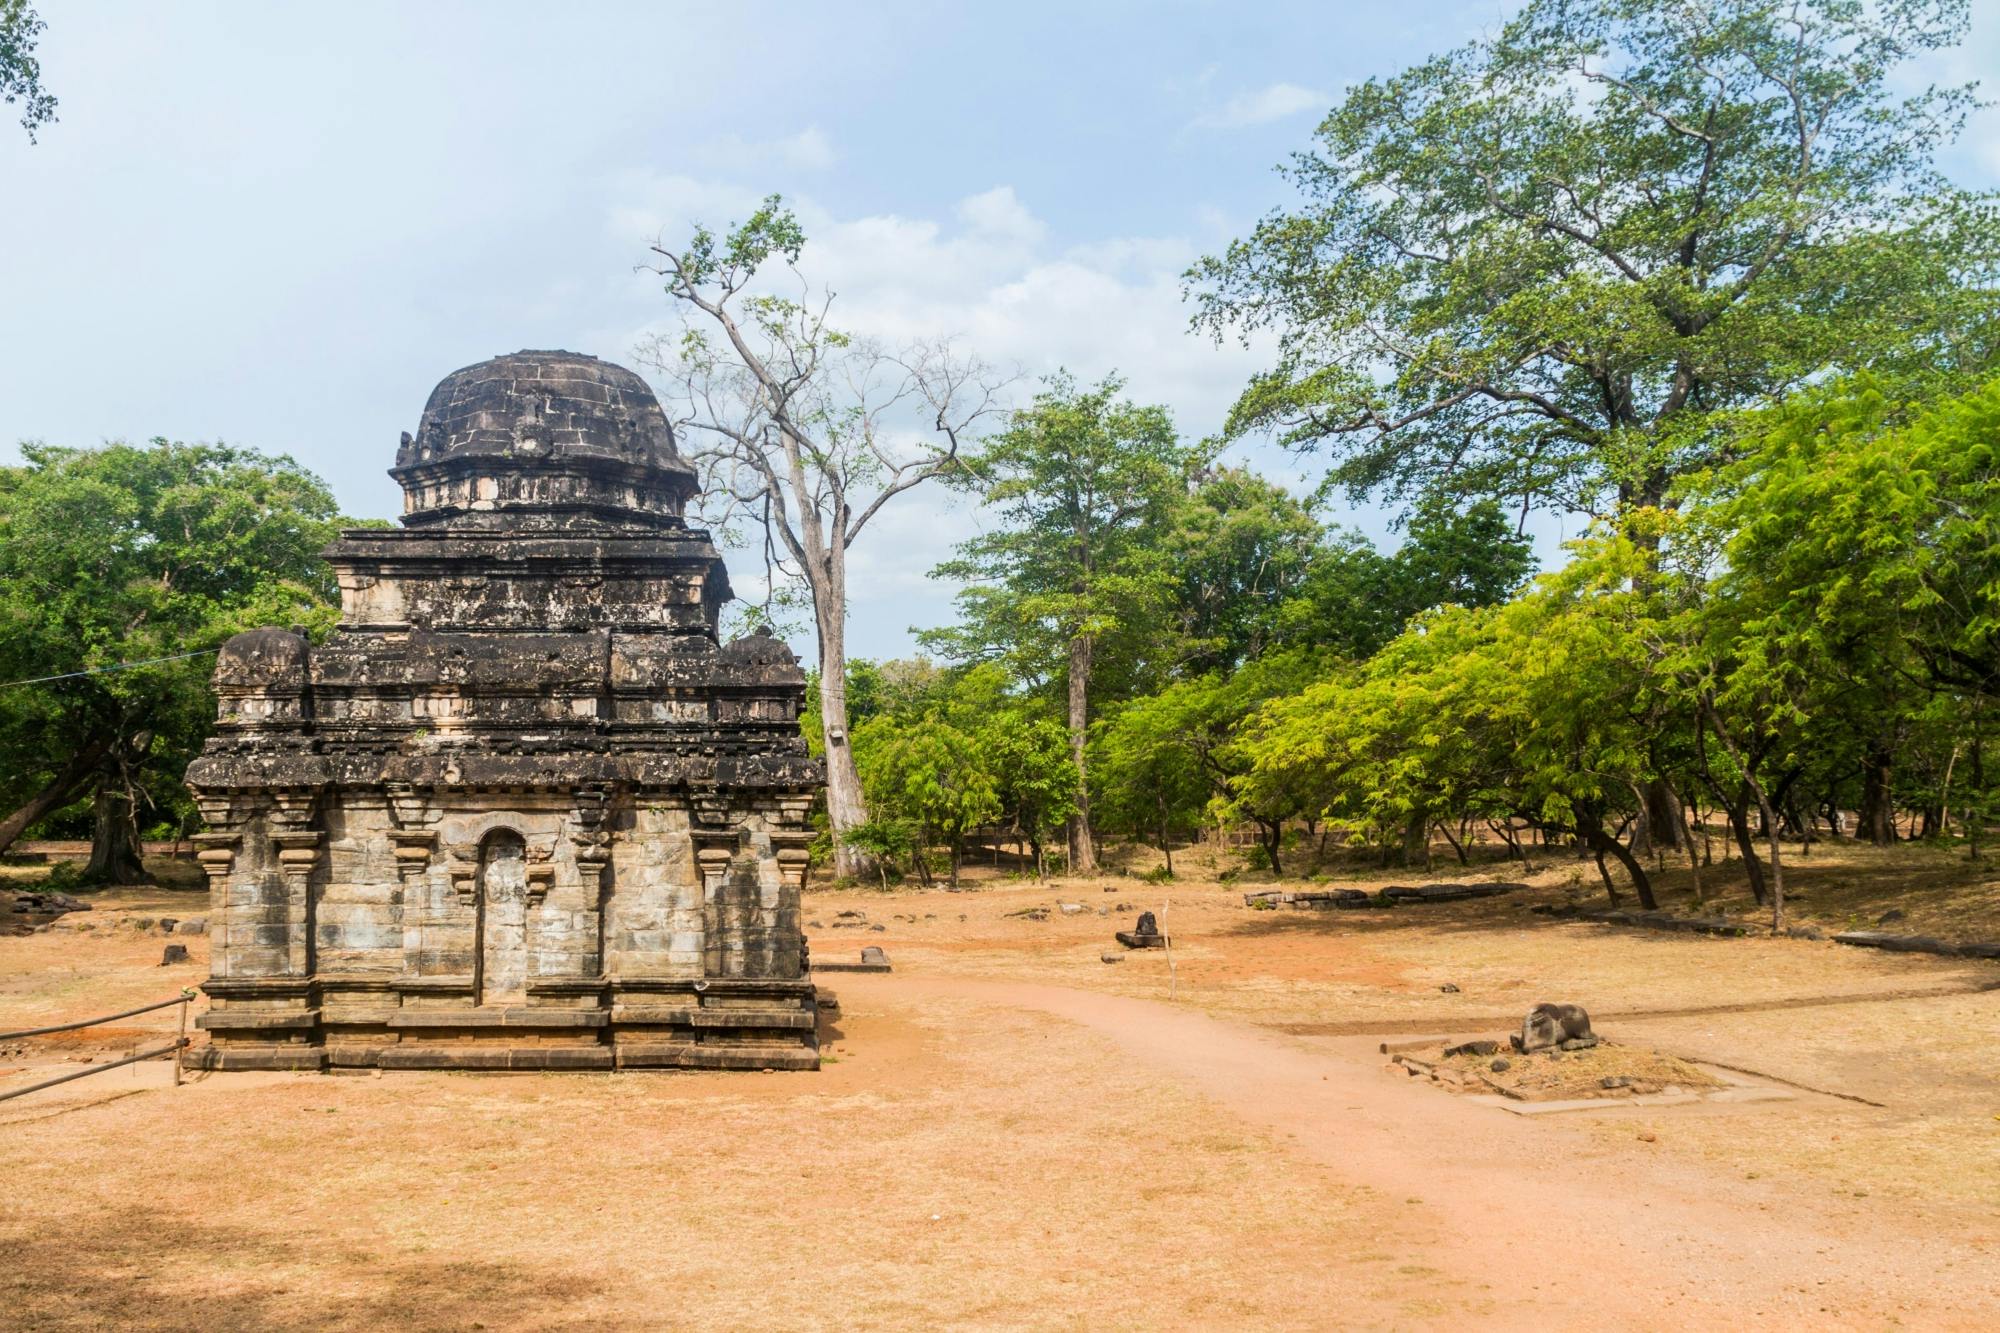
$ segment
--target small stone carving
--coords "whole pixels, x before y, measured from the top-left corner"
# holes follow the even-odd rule
[[[1133,931],[1127,932],[1116,932],[1115,939],[1128,949],[1163,948],[1167,945],[1167,937],[1158,930],[1156,919],[1151,911],[1140,912]]]
[[[1538,1004],[1524,1019],[1521,1032],[1510,1038],[1514,1050],[1520,1054],[1555,1048],[1570,1042],[1584,1042],[1594,1045],[1596,1040],[1586,1011],[1575,1004]]]

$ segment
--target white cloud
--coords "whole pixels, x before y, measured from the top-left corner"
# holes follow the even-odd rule
[[[1223,130],[1243,128],[1281,120],[1307,111],[1325,110],[1334,100],[1331,94],[1287,82],[1280,82],[1252,92],[1240,93],[1219,107],[1196,117],[1193,123],[1196,128]]]
[[[975,232],[1033,243],[1039,241],[1046,233],[1046,226],[1022,204],[1011,186],[1000,186],[985,192],[969,197],[958,204],[956,212]]]
[[[696,147],[687,156],[699,166],[722,169],[752,168],[761,169],[780,168],[812,172],[828,170],[837,163],[838,156],[830,138],[816,126],[810,126],[794,134],[768,140],[748,140],[733,132]]]

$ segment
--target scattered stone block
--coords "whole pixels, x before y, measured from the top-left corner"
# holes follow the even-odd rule
[[[1481,1039],[1447,1046],[1444,1052],[1447,1057],[1464,1055],[1481,1056],[1493,1055],[1500,1049],[1497,1041]]]
[[[187,946],[180,944],[168,944],[164,949],[160,966],[164,967],[189,962],[190,958]]]
[[[1567,1041],[1594,1038],[1586,1011],[1577,1005],[1544,1003],[1538,1005],[1524,1018],[1521,1032],[1510,1038],[1515,1052],[1526,1053],[1554,1048]]]
[[[1120,954],[1105,953],[1100,955],[1100,962],[1107,964],[1117,964],[1124,962],[1124,955]]]
[[[811,968],[816,972],[838,972],[889,973],[892,968],[883,950],[878,946],[865,946],[859,954],[860,961],[852,963],[814,961]]]
[[[1832,938],[1837,942],[1858,947],[1868,947],[1894,952],[1922,953],[1957,957],[1963,952],[1960,946],[1925,936],[1899,935],[1875,931],[1850,931],[1836,934]]]

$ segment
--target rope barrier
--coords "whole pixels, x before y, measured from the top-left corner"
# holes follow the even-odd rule
[[[195,996],[193,991],[184,991],[181,995],[171,999],[114,1014],[67,1024],[10,1032],[0,1032],[0,1041],[51,1034],[94,1026],[180,1004],[188,1003]]]
[[[190,1044],[190,1039],[182,1037],[169,1044],[150,1051],[138,1053],[106,1064],[96,1065],[22,1088],[0,1092],[0,1102],[89,1076],[171,1053],[177,1053]]]
[[[0,683],[0,690],[19,686],[52,682],[153,665],[213,654],[220,650],[211,648],[138,661],[119,663],[72,672]]]
[[[171,1044],[103,1064],[98,1064],[24,1087],[0,1092],[0,1102],[92,1075],[169,1054],[175,1055],[174,1083],[178,1088],[182,1081],[182,1061],[180,1053],[191,1044],[187,1029],[188,1008],[197,995],[193,989],[184,989],[178,997],[114,1014],[71,1023],[5,1033],[0,1033],[0,1041],[78,1030],[174,1006],[180,1006],[179,1025],[181,1035]]]

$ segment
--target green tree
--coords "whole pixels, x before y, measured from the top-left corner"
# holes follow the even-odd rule
[[[1985,200],[1951,187],[1931,165],[1973,104],[1969,89],[1933,87],[1905,99],[1895,91],[1902,64],[1960,40],[1967,22],[1965,0],[1687,0],[1532,0],[1494,36],[1350,91],[1287,171],[1304,199],[1188,273],[1199,326],[1217,335],[1275,332],[1279,358],[1236,403],[1228,432],[1273,431],[1290,445],[1333,452],[1333,478],[1359,493],[1486,495],[1597,512],[1607,492],[1622,505],[1662,505],[1676,477],[1727,452],[1729,412],[1774,398],[1835,370],[1865,366],[1911,378],[1972,376],[1990,362],[1996,216]]]
[[[869,818],[850,742],[853,723],[846,695],[847,564],[852,546],[883,507],[918,485],[963,469],[962,441],[994,407],[998,379],[942,342],[913,342],[894,351],[851,335],[831,323],[831,292],[812,293],[797,265],[807,240],[794,214],[773,194],[747,220],[721,235],[697,226],[681,250],[655,244],[653,271],[685,321],[674,335],[656,338],[642,353],[668,379],[691,460],[704,471],[706,515],[726,532],[747,524],[754,530],[773,599],[803,592],[812,609],[817,644],[819,748],[827,769],[826,799],[837,870],[845,876],[865,872],[864,856],[843,835]],[[783,295],[769,290],[776,270],[788,271]]]
[[[1123,400],[1115,376],[1087,389],[1060,373],[986,445],[970,481],[997,525],[960,545],[957,557],[934,572],[964,585],[957,599],[960,624],[918,636],[957,661],[1003,660],[1018,678],[1066,681],[1066,718],[1078,781],[1078,811],[1070,823],[1070,870],[1086,874],[1097,866],[1088,805],[1086,752],[1094,671],[1104,644],[1135,639],[1156,628],[1171,605],[1174,577],[1164,539],[1193,461],[1164,409]]]
[[[26,0],[0,0],[0,100],[11,106],[18,104],[23,108],[20,123],[32,143],[40,126],[55,120],[56,99],[42,88],[39,61],[35,55],[36,42],[46,26]]]
[[[1191,732],[1190,686],[1174,685],[1159,693],[1132,699],[1097,727],[1092,773],[1101,795],[1093,810],[1102,825],[1154,844],[1162,852],[1168,874],[1173,874],[1173,841],[1193,835],[1219,789],[1215,773],[1205,761],[1197,733]]]
[[[1450,606],[1476,608],[1501,603],[1519,590],[1535,566],[1531,541],[1509,522],[1492,499],[1477,499],[1462,507],[1431,496],[1417,504],[1408,524],[1406,540],[1390,560],[1388,598],[1403,623],[1424,612]]]
[[[1245,721],[1270,700],[1300,690],[1321,670],[1319,655],[1297,649],[1267,654],[1227,674],[1216,672],[1174,682],[1158,693],[1130,701],[1103,729],[1099,748],[1110,768],[1104,776],[1122,786],[1113,806],[1136,824],[1152,801],[1166,841],[1177,819],[1185,819],[1198,798],[1220,817],[1248,819],[1258,825],[1271,870],[1282,873],[1282,840],[1286,821],[1302,815],[1314,819],[1320,813],[1304,785],[1288,781],[1246,782],[1254,760],[1242,744]],[[1162,783],[1158,791],[1145,790],[1146,782]]]
[[[95,797],[93,877],[121,881],[139,877],[133,811],[142,803],[173,811],[186,803],[180,776],[214,720],[207,652],[242,629],[273,623],[325,628],[337,615],[332,576],[320,553],[338,530],[335,503],[324,483],[289,459],[218,445],[189,445],[157,440],[145,447],[117,444],[87,451],[26,444],[23,465],[0,469],[0,676],[18,683],[0,693],[0,751],[4,756],[6,819],[0,822],[0,851],[33,824],[83,795]]]
[[[1650,877],[1615,832],[1641,808],[1639,787],[1653,776],[1648,741],[1649,692],[1661,676],[1648,625],[1656,613],[1650,595],[1632,590],[1631,579],[1647,558],[1639,542],[1615,536],[1582,547],[1575,562],[1509,603],[1480,610],[1455,607],[1426,615],[1367,662],[1346,667],[1263,707],[1238,741],[1247,769],[1236,790],[1317,802],[1317,809],[1372,834],[1407,859],[1423,855],[1429,827],[1446,818],[1507,815],[1575,836],[1596,855],[1608,892],[1617,895],[1604,858],[1623,865],[1645,907],[1654,906]]]
[[[1912,407],[1867,378],[1826,389],[1764,415],[1746,432],[1743,461],[1716,479],[1712,501],[1699,516],[1723,554],[1723,569],[1706,609],[1712,636],[1727,640],[1712,656],[1729,664],[1713,685],[1722,700],[1756,701],[1752,721],[1764,731],[1854,729],[1862,743],[1861,835],[1879,842],[1893,838],[1891,774],[1899,754],[1920,730],[1949,739],[1944,751],[1965,756],[1960,807],[1973,814],[1986,797],[1985,737],[2000,699],[2000,382],[1926,407]],[[1938,803],[1943,802],[1947,762],[1937,765]],[[1976,851],[1980,817],[1965,821]]]
[[[1202,472],[1185,500],[1176,506],[1165,540],[1175,583],[1172,594],[1180,643],[1174,647],[1179,669],[1194,673],[1231,668],[1262,653],[1280,640],[1286,606],[1301,595],[1322,554],[1327,534],[1311,506],[1246,468],[1224,467]]]
[[[916,868],[926,884],[931,874],[922,849],[942,842],[950,850],[950,885],[956,889],[967,834],[1001,815],[998,779],[978,738],[950,724],[940,713],[933,712],[914,720],[881,715],[856,730],[855,743],[860,770],[868,775],[870,800],[875,804],[874,825],[886,818],[902,820],[915,830]]]
[[[1446,606],[1481,607],[1501,602],[1520,587],[1535,566],[1530,541],[1508,524],[1495,502],[1480,499],[1462,507],[1432,496],[1420,502],[1411,517],[1402,546],[1385,557],[1359,536],[1329,529],[1313,553],[1294,595],[1280,609],[1277,639],[1280,643],[1325,646],[1357,661],[1374,655],[1419,614]]]

